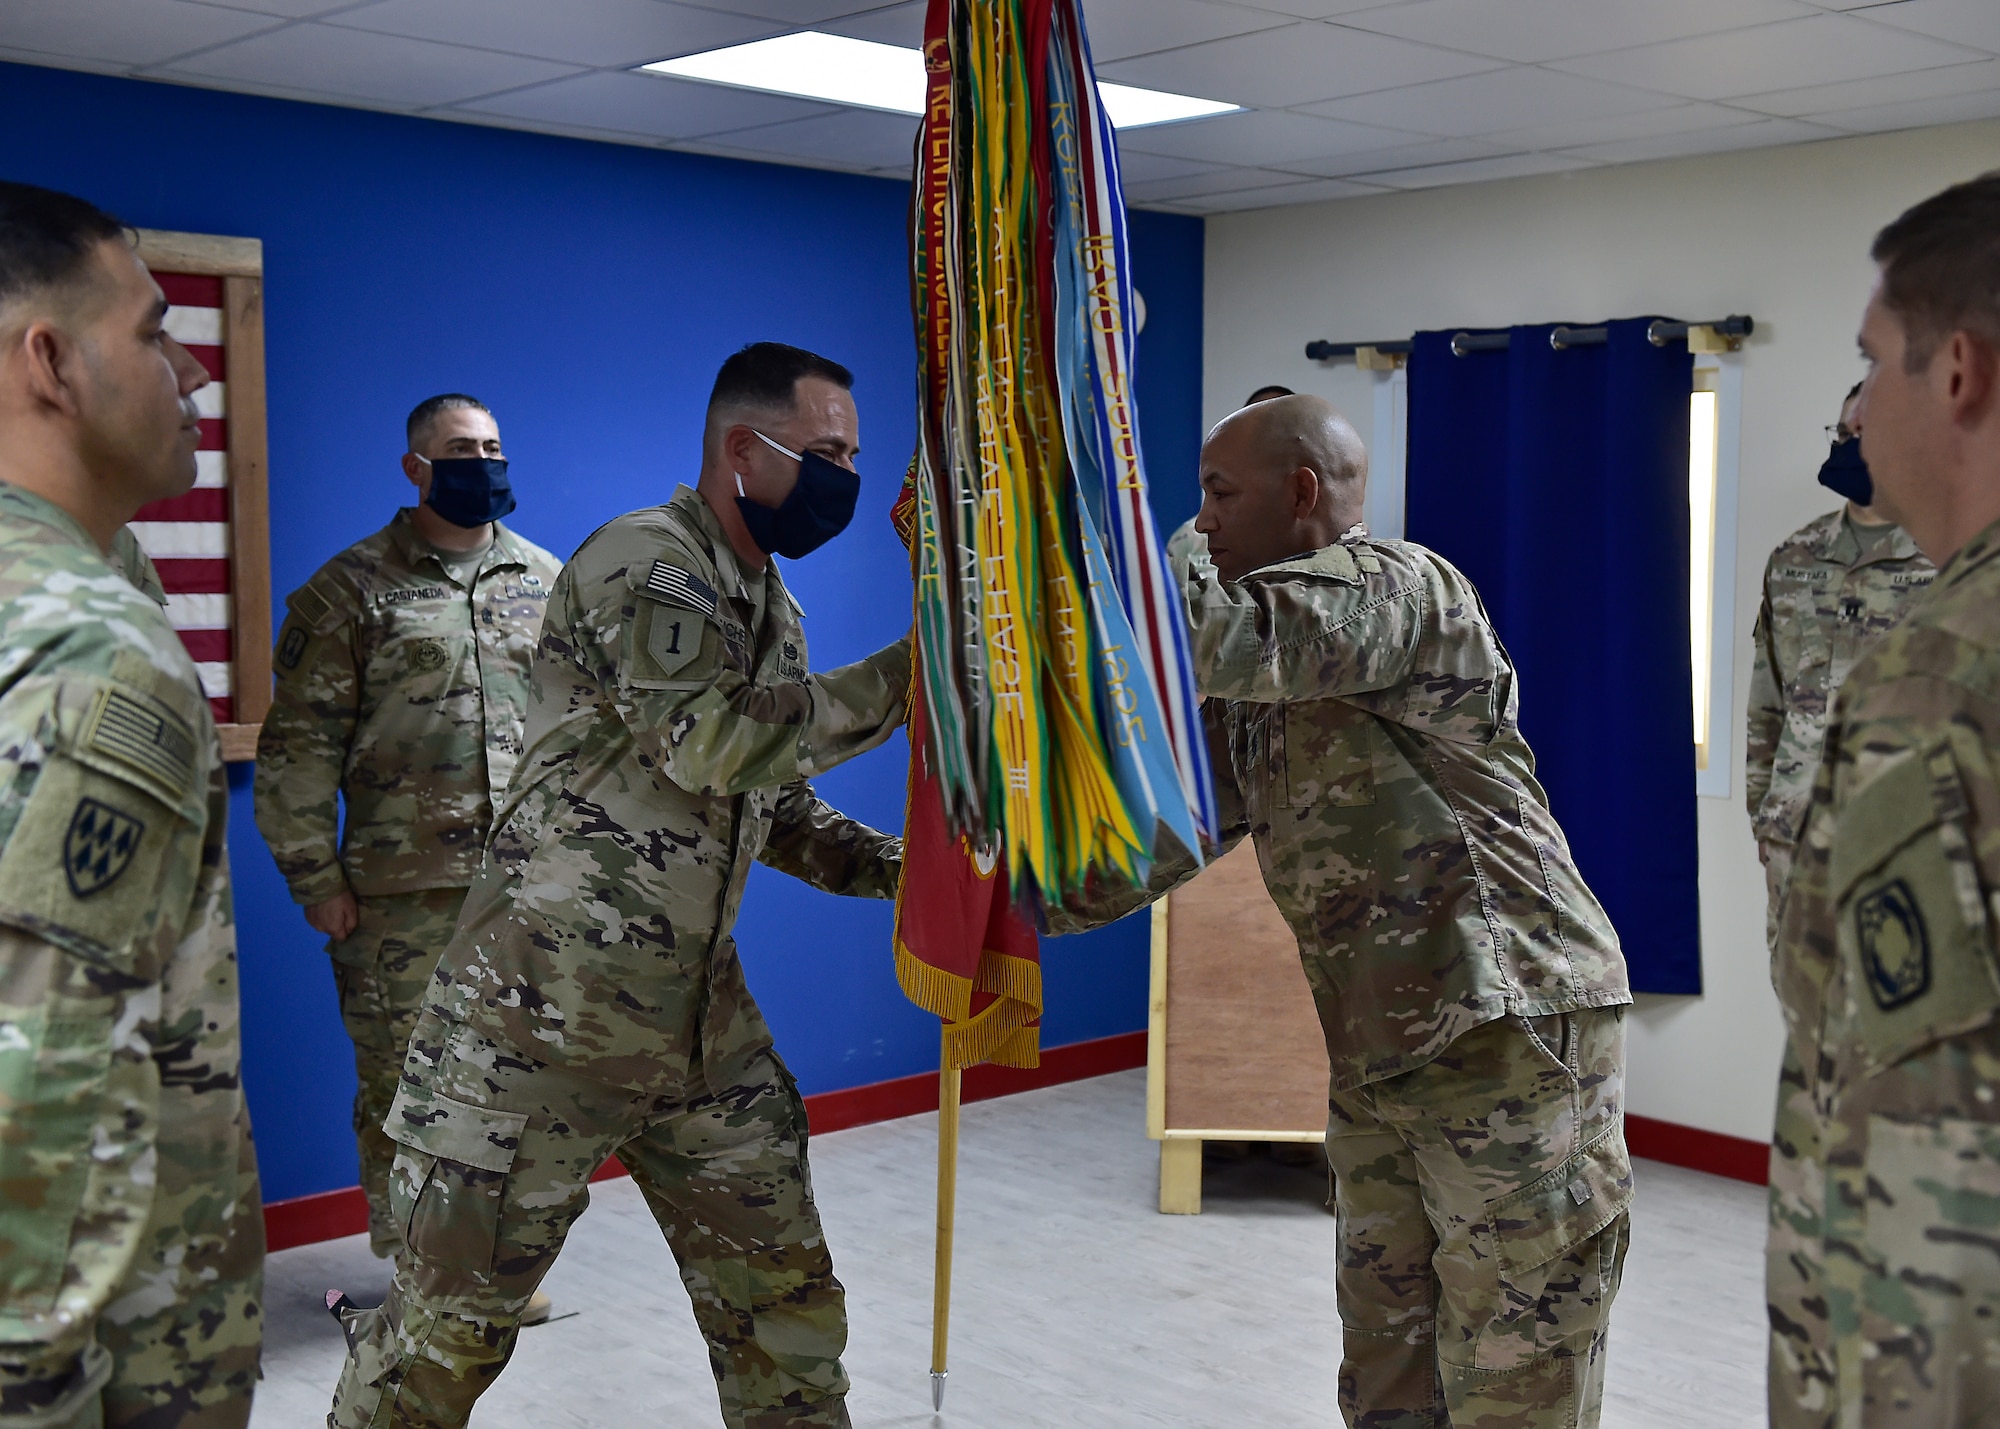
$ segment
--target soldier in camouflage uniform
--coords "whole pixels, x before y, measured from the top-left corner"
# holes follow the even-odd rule
[[[1850,498],[1844,507],[1817,518],[1780,544],[1768,561],[1754,639],[1755,657],[1748,717],[1746,796],[1767,880],[1767,936],[1774,947],[1782,899],[1814,779],[1834,696],[1868,644],[1894,625],[1910,601],[1929,584],[1935,570],[1903,529]],[[1769,1398],[1814,1423],[1824,1412],[1828,1389],[1819,1284],[1802,1269],[1813,1263],[1819,1238],[1821,1197],[1811,1107],[1796,1049],[1786,1046],[1768,1181],[1771,1348]],[[1859,385],[1843,400],[1834,452],[1855,439],[1850,425]]]
[[[525,753],[412,1044],[386,1130],[399,1145],[391,1192],[408,1251],[380,1310],[345,1313],[352,1346],[329,1425],[457,1427],[511,1355],[518,1315],[588,1201],[588,1178],[614,1152],[631,1172],[671,1244],[712,1358],[724,1423],[734,1429],[845,1426],[844,1304],[811,1194],[803,1103],[747,987],[731,930],[751,864],[757,859],[835,893],[892,898],[901,870],[901,842],[846,819],[814,797],[809,778],[881,743],[903,720],[911,666],[907,639],[825,676],[809,674],[800,611],[751,530],[798,510],[826,511],[823,486],[852,478],[856,422],[846,369],[794,348],[758,343],[725,363],[711,399],[699,489],[609,523],[583,544],[556,582],[534,668]],[[770,550],[809,549],[786,524]]]
[[[188,396],[208,380],[197,362],[161,329],[167,306],[118,224],[78,199],[0,182],[0,652],[0,1151],[0,1421],[40,1429],[238,1429],[247,1423],[260,1354],[263,1233],[258,1177],[241,1083],[236,961],[224,829],[228,795],[216,732],[194,667],[157,599],[158,577],[122,526],[143,503],[179,494],[193,485],[197,419]]]
[[[1912,597],[1928,585],[1935,570],[1903,529],[1851,500],[1793,533],[1772,552],[1765,570],[1762,600],[1753,636],[1754,660],[1747,729],[1746,798],[1768,888],[1767,935],[1775,940],[1777,912],[1818,762],[1832,698],[1867,644],[1892,626]],[[1859,388],[1844,401],[1836,441],[1854,440],[1848,422]]]
[[[1858,661],[1837,697],[1781,920],[1775,972],[1794,1057],[1779,1097],[1801,1096],[1811,1115],[1808,1170],[1824,1178],[1824,1218],[1815,1241],[1788,1247],[1775,1235],[1770,1260],[1774,1366],[1793,1358],[1814,1373],[1773,1380],[1772,1423],[1860,1429],[2000,1422],[2000,1099],[2000,960],[1995,938],[2000,882],[2000,237],[2000,173],[1934,195],[1882,231],[1873,248],[1882,273],[1861,328],[1869,368],[1855,417],[1880,511],[1901,523],[1939,569],[1933,583]],[[1819,1323],[1788,1323],[1797,1306]]]
[[[291,597],[274,653],[275,693],[259,742],[255,789],[256,820],[292,893],[314,928],[327,934],[342,1017],[354,1045],[358,1085],[353,1115],[373,1251],[387,1259],[401,1246],[387,1191],[396,1147],[382,1130],[432,971],[452,933],[497,808],[521,754],[530,664],[559,560],[494,519],[459,525],[435,506],[431,462],[503,460],[498,426],[485,406],[459,393],[421,403],[409,416],[404,470],[419,490],[419,504],[400,510],[385,528],[332,558]]]
[[[1172,547],[1188,603],[1194,657],[1228,843],[1252,837],[1269,893],[1296,936],[1332,1063],[1327,1155],[1335,1175],[1341,1256],[1337,1294],[1345,1337],[1340,1410],[1356,1429],[1582,1429],[1599,1419],[1608,1316],[1627,1247],[1632,1174],[1623,1136],[1623,1006],[1631,1001],[1616,933],[1574,866],[1517,726],[1517,677],[1469,581],[1436,554],[1408,542],[1371,540],[1360,525],[1367,456],[1354,432],[1318,397],[1282,396],[1241,410],[1213,429],[1202,451],[1203,509]],[[1186,874],[1169,863],[1152,891]]]

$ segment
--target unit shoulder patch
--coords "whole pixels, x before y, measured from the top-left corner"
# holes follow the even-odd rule
[[[1915,895],[1907,882],[1899,877],[1859,898],[1854,905],[1854,931],[1868,987],[1877,1005],[1886,1012],[1906,1005],[1927,993],[1931,985],[1931,952],[1928,932]]]
[[[718,610],[718,596],[713,588],[686,569],[656,559],[652,564],[644,584],[645,590],[655,598],[698,611],[704,615],[713,616]]]
[[[63,868],[73,897],[82,900],[114,884],[130,866],[145,831],[145,821],[89,796],[79,798],[72,813],[63,844]]]

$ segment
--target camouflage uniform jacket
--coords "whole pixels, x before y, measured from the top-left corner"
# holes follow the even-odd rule
[[[1745,790],[1755,836],[1761,845],[1787,847],[1796,843],[1813,784],[1832,698],[1869,642],[1893,626],[1912,597],[1929,584],[1935,570],[1901,527],[1863,527],[1865,542],[1843,507],[1814,520],[1781,543],[1768,560],[1754,636],[1754,661],[1748,716]]]
[[[334,557],[288,599],[289,613],[276,642],[274,700],[260,735],[255,783],[256,819],[297,902],[315,904],[348,889],[363,896],[469,886],[477,869],[482,847],[521,752],[529,672],[546,602],[561,562],[500,524],[467,586],[418,531],[405,508],[387,527]],[[340,826],[336,795],[346,798],[345,829]]]
[[[662,1096],[683,1092],[698,1061],[718,1088],[772,1040],[746,986],[731,932],[750,866],[757,859],[831,892],[893,898],[901,867],[901,841],[844,818],[816,798],[806,779],[880,744],[902,723],[911,672],[907,640],[826,675],[809,675],[801,616],[773,564],[761,572],[742,567],[703,497],[683,487],[667,505],[627,514],[594,533],[565,567],[551,600],[532,679],[525,754],[454,938],[438,964],[435,1009],[543,1062],[573,1066],[595,1079]]]
[[[1991,1250],[2000,1201],[2000,969],[2000,523],[1968,542],[1889,631],[1863,655],[1838,695],[1782,919],[1776,962],[1779,997],[1820,1125],[1825,1171],[1825,1265],[1840,1300],[1832,1311],[1844,1404],[1859,1405],[1862,1381],[1874,1409],[1855,1423],[1989,1423],[2000,1413],[2000,1386],[1992,1361],[1993,1325],[2000,1312],[2000,1274]],[[1857,1327],[1881,1352],[1864,1354],[1853,1336]]]
[[[1516,675],[1469,581],[1424,547],[1351,533],[1338,544],[1249,573],[1239,584],[1220,581],[1202,544],[1183,558],[1197,681],[1205,697],[1221,785],[1233,780],[1269,891],[1297,938],[1325,1034],[1336,1089],[1377,1081],[1425,1063],[1471,1028],[1509,1013],[1532,1016],[1629,1003],[1625,964],[1609,920],[1575,868],[1518,728]]]
[[[202,1296],[222,1264],[263,1249],[248,1119],[241,1087],[237,969],[225,839],[227,792],[217,734],[194,667],[158,602],[137,590],[70,516],[37,495],[0,485],[0,916],[0,1355],[42,1345],[52,1354],[84,1354],[86,1375],[105,1373],[91,1338],[100,1316],[129,1320]],[[149,568],[124,539],[115,553],[140,580]]]

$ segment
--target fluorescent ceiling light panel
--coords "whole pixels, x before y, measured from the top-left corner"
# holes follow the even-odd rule
[[[920,50],[811,31],[804,31],[641,66],[645,72],[912,115],[922,114],[926,83]],[[1236,111],[1241,106],[1149,89],[1100,82],[1101,99],[1115,127],[1130,128],[1212,116]]]

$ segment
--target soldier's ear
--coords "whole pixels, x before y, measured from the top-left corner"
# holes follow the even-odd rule
[[[1309,519],[1318,508],[1321,498],[1321,483],[1318,473],[1308,466],[1299,466],[1289,476],[1294,518],[1301,521]]]

